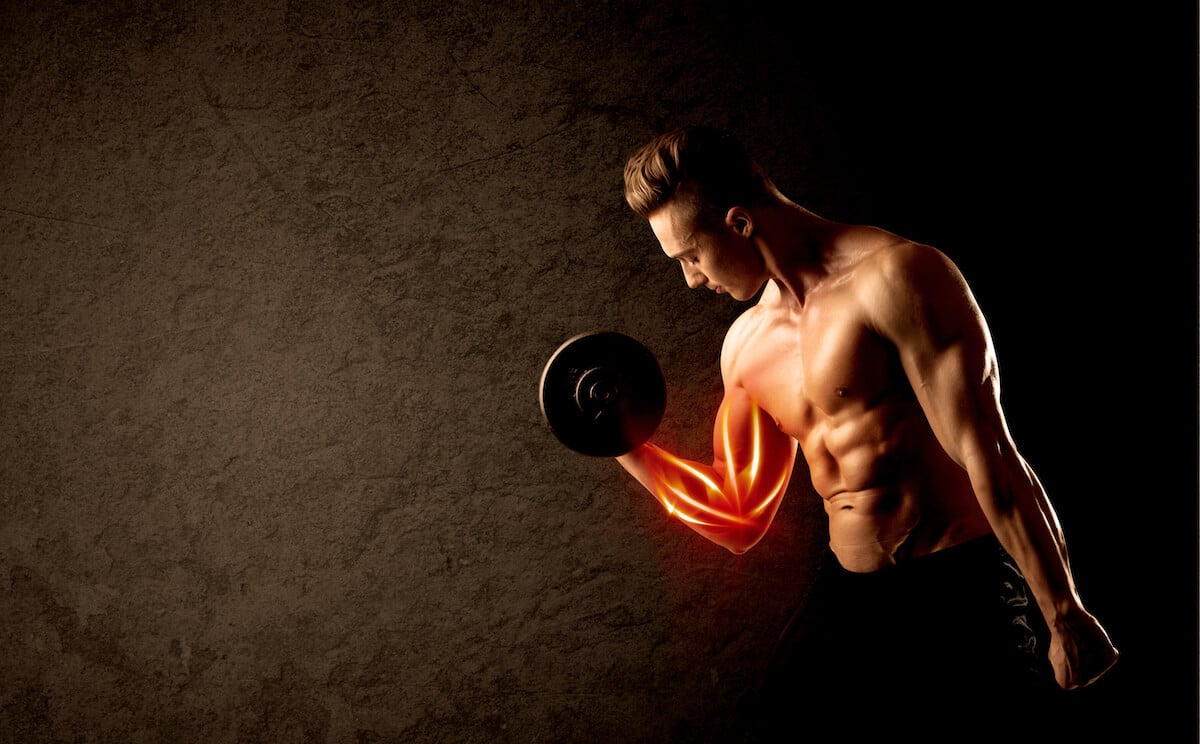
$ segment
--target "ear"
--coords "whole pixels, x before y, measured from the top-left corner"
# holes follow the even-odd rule
[[[727,211],[724,222],[726,226],[733,230],[735,233],[744,238],[748,238],[753,234],[754,228],[754,219],[750,212],[746,208],[739,206],[734,206]]]

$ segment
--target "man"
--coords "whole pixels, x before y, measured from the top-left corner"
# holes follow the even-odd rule
[[[763,698],[766,714],[794,715],[799,709],[861,711],[860,726],[884,703],[913,711],[931,701],[952,702],[963,716],[1011,710],[1038,700],[1040,683],[1066,690],[1089,685],[1113,666],[1119,653],[1077,593],[1058,519],[1038,479],[1013,442],[1000,407],[997,363],[986,322],[959,270],[942,252],[875,227],[837,223],[788,200],[731,134],[714,128],[688,127],[658,136],[632,154],[624,168],[625,200],[648,223],[668,258],[679,262],[689,288],[706,288],[744,302],[759,297],[729,328],[719,361],[726,395],[717,413],[712,465],[683,459],[649,442],[616,459],[687,526],[737,554],[760,541],[775,516],[799,450],[828,517],[830,559],[778,646]]]

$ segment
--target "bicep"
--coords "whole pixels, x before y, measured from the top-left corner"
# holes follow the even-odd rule
[[[727,387],[724,398],[718,410],[713,433],[714,471],[728,483],[742,477],[754,482],[764,475],[790,468],[796,452],[795,441],[780,429],[771,415],[762,408],[743,387],[734,385]]]
[[[961,465],[974,456],[986,454],[1009,440],[999,402],[999,384],[994,359],[974,341],[962,338],[921,357],[913,356],[904,365],[930,426],[947,453]]]

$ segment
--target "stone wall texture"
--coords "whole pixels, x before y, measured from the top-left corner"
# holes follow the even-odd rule
[[[629,150],[669,125],[714,122],[738,132],[790,196],[830,218],[869,222],[942,247],[972,281],[996,338],[1012,430],[1060,510],[1083,597],[1108,624],[1126,658],[1106,681],[1071,698],[1084,719],[1107,726],[1153,714],[1166,729],[1195,726],[1195,152],[1194,19],[1000,6],[972,13],[803,3],[415,0],[89,2],[5,0],[0,38],[0,744],[117,743],[735,742],[772,638],[802,599],[823,541],[824,513],[800,470],[767,539],[735,557],[674,522],[614,464],[565,450],[542,422],[536,391],[543,364],[562,341],[584,330],[622,330],[654,350],[669,381],[661,441],[699,459],[709,456],[722,333],[744,306],[687,289],[645,225],[621,203],[620,168]],[[820,713],[797,705],[797,726],[820,730]]]

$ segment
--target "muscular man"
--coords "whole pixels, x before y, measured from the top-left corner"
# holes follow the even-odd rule
[[[729,328],[720,357],[725,396],[717,414],[712,465],[682,458],[648,442],[617,461],[685,524],[734,553],[743,553],[764,537],[786,488],[799,450],[828,517],[830,559],[782,641],[770,677],[776,706],[904,698],[910,706],[933,695],[969,701],[1036,684],[1039,673],[1057,689],[1087,686],[1113,666],[1119,653],[1077,593],[1058,519],[1037,477],[1012,440],[1000,405],[997,362],[985,320],[959,270],[942,252],[877,228],[829,221],[788,199],[729,133],[700,126],[664,133],[637,150],[625,164],[625,200],[650,226],[667,257],[679,263],[688,285],[747,301],[759,297]]]

